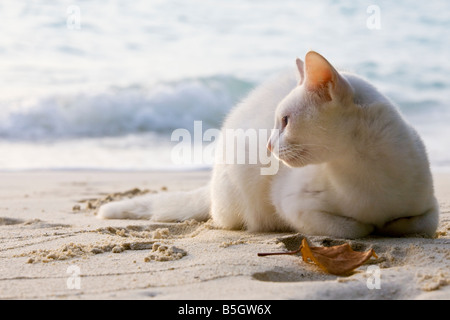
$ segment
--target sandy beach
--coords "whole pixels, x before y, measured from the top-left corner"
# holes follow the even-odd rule
[[[155,223],[137,220],[100,220],[95,217],[95,207],[100,199],[112,200],[107,195],[128,196],[144,192],[169,192],[175,190],[189,190],[202,185],[208,180],[210,172],[141,172],[38,171],[30,172],[0,173],[0,299],[450,299],[450,174],[434,174],[436,194],[441,207],[440,225],[435,238],[393,238],[375,237],[353,240],[334,239],[326,237],[308,237],[310,242],[319,247],[349,242],[354,250],[374,249],[378,256],[355,270],[351,275],[343,277],[326,274],[315,265],[304,263],[299,255],[258,257],[256,253],[292,250],[297,248],[304,235],[292,233],[252,233],[217,229],[212,222]],[[379,266],[379,289],[369,286],[375,274],[368,271],[370,266]]]

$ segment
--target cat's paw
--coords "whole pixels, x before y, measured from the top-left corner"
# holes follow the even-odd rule
[[[338,237],[343,238],[350,239],[354,239],[363,238],[367,236],[373,232],[375,228],[373,225],[360,223],[355,221],[354,223],[351,223],[349,227],[341,231],[343,232],[338,232]]]
[[[376,231],[380,234],[390,236],[397,236],[420,235],[428,237],[433,237],[437,229],[439,222],[439,211],[438,207],[434,207],[422,215],[400,218],[388,222],[381,228]]]

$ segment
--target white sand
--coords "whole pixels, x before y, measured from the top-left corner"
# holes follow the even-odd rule
[[[280,256],[258,257],[256,253],[295,249],[301,239],[301,235],[270,233],[258,234],[241,231],[217,230],[211,222],[155,223],[136,220],[99,220],[93,215],[94,210],[85,210],[87,203],[79,200],[104,198],[106,194],[138,188],[163,192],[163,186],[170,190],[188,190],[203,185],[208,179],[210,172],[172,173],[44,172],[0,173],[0,299],[261,299],[450,299],[450,174],[435,174],[436,193],[441,206],[441,224],[436,238],[389,238],[373,237],[349,241],[355,250],[374,248],[379,257],[360,267],[351,276],[339,277],[323,273],[316,266],[303,263],[299,256]],[[367,283],[374,283],[372,273],[367,273],[368,267],[380,267],[380,289],[369,289]],[[314,245],[326,245],[341,244],[342,240],[323,237],[308,237]]]

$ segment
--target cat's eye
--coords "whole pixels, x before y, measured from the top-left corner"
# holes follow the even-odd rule
[[[288,116],[284,116],[282,119],[282,128],[285,128],[287,126],[288,122],[288,118],[289,118]]]

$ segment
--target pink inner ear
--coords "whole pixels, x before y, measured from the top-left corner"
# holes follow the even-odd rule
[[[305,58],[306,74],[306,85],[308,90],[314,91],[319,89],[325,87],[328,83],[333,81],[334,77],[333,67],[329,63],[327,60],[317,53],[312,51],[308,52]]]
[[[299,85],[301,85],[304,81],[305,77],[304,72],[304,62],[299,58],[296,59],[296,64],[298,69],[300,78],[298,86]]]

